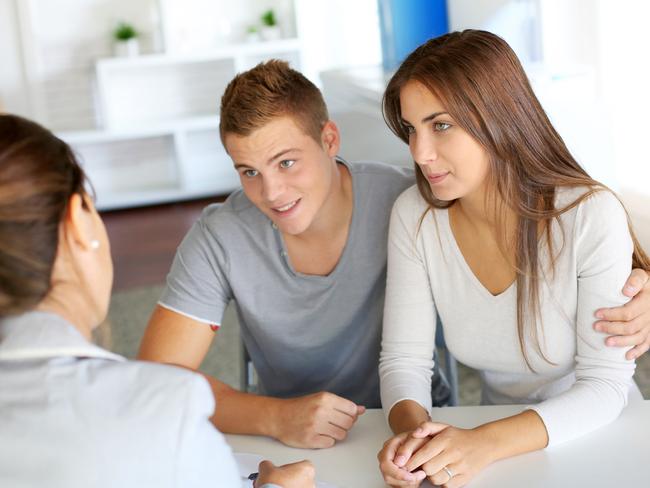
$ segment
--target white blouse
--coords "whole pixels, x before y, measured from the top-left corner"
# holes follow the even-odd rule
[[[16,488],[37,487],[64,488],[123,488],[153,486],[163,488],[241,487],[241,482],[234,458],[222,435],[208,421],[214,409],[214,397],[204,377],[184,369],[165,365],[126,360],[90,343],[71,325],[56,315],[42,312],[30,312],[21,316],[0,319],[0,486]]]

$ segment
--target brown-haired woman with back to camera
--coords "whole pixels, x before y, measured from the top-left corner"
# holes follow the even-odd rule
[[[626,349],[606,347],[605,335],[592,327],[593,316],[599,306],[619,306],[628,300],[620,293],[632,266],[648,270],[650,262],[630,230],[625,210],[611,190],[591,178],[572,157],[535,96],[520,63],[506,42],[489,32],[471,30],[444,35],[420,46],[404,61],[390,81],[384,96],[384,112],[389,127],[408,145],[416,165],[417,186],[405,191],[394,204],[389,233],[387,286],[380,370],[382,402],[395,436],[386,442],[378,458],[386,482],[393,486],[418,486],[424,478],[449,488],[463,486],[490,462],[574,439],[614,420],[631,397],[641,397],[632,379],[635,360],[626,358]],[[441,319],[448,348],[456,358],[481,372],[483,404],[528,404],[516,415],[465,430],[436,422],[428,400],[437,313]]]
[[[228,445],[209,420],[215,402],[207,382],[199,375],[181,368],[131,361],[91,344],[91,331],[106,317],[112,282],[112,266],[106,230],[85,189],[85,177],[70,148],[46,129],[21,117],[0,114],[0,486],[13,487],[216,487],[240,487],[242,482]],[[313,468],[305,462],[278,468],[264,461],[256,486],[287,488],[313,486]]]

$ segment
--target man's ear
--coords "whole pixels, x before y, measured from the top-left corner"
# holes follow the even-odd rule
[[[69,199],[64,223],[64,227],[66,238],[84,250],[89,250],[92,248],[93,234],[93,228],[91,215],[85,205],[84,198],[81,194],[75,193]]]
[[[340,135],[337,125],[332,121],[330,120],[325,123],[321,132],[321,139],[324,147],[329,157],[335,157],[339,153],[340,145]]]

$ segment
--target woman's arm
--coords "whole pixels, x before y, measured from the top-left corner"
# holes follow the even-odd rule
[[[388,243],[387,282],[379,373],[382,405],[387,416],[396,418],[389,413],[400,401],[409,400],[416,403],[428,414],[431,408],[431,377],[433,369],[433,354],[435,346],[436,314],[427,270],[423,256],[422,245],[417,236],[419,218],[426,209],[419,197],[416,187],[411,187],[396,200],[391,216]],[[428,225],[426,219],[423,225]]]
[[[543,420],[548,433],[550,446],[581,436],[616,419],[626,404],[635,366],[634,361],[625,359],[626,349],[606,347],[605,340],[606,335],[595,330],[592,325],[595,311],[603,305],[611,307],[622,305],[629,300],[620,292],[631,268],[633,247],[624,209],[614,195],[604,190],[593,195],[577,207],[574,230],[574,252],[576,257],[578,298],[576,314],[576,344],[575,369],[576,381],[570,389],[531,408],[537,412]]]
[[[382,405],[394,432],[411,431],[428,418],[431,407],[431,377],[433,370],[433,356],[435,340],[436,314],[427,272],[417,234],[419,218],[426,209],[419,200],[416,187],[411,187],[396,200],[391,216],[388,245],[387,283],[382,342],[379,369]],[[405,432],[388,441],[378,456],[382,473],[387,483],[396,486],[419,485],[423,478],[407,472],[394,464],[395,451],[406,437]]]
[[[540,449],[546,446],[548,439],[542,419],[533,411],[527,410],[519,414],[482,425],[472,429],[463,429],[432,422],[425,422],[411,433],[396,451],[395,464],[407,472],[422,472],[421,476],[426,476],[434,485],[443,485],[448,488],[463,486],[488,465],[498,460]]]

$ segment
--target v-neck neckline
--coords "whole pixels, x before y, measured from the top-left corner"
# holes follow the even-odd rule
[[[449,241],[454,253],[465,273],[478,291],[486,298],[494,301],[503,299],[511,294],[516,288],[516,279],[504,290],[500,293],[496,295],[489,291],[485,285],[479,280],[467,262],[457,242],[451,226],[449,214],[449,210],[448,208],[441,212],[448,236]]]

